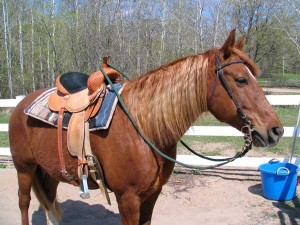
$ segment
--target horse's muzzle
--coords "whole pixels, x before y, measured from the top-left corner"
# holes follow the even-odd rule
[[[283,127],[274,126],[268,130],[266,135],[264,135],[260,132],[254,129],[254,130],[252,131],[253,143],[256,147],[272,147],[276,145],[281,137],[283,136],[284,131]]]

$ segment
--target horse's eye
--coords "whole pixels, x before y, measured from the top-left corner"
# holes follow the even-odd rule
[[[236,78],[235,81],[236,82],[238,86],[246,86],[248,84],[248,80],[244,77],[238,77],[240,78]]]

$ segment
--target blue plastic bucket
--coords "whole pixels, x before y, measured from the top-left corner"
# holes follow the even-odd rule
[[[299,169],[296,165],[289,163],[282,163],[277,160],[272,160],[268,163],[258,166],[261,173],[263,196],[266,198],[274,200],[285,201],[293,199],[296,195],[297,177],[297,173]]]

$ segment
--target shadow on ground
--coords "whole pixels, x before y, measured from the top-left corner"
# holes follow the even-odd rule
[[[280,210],[277,212],[280,222],[281,225],[285,225],[289,224],[294,225],[299,225],[300,223],[300,202],[298,197],[297,197],[290,201],[283,201],[273,202],[273,205]]]
[[[60,225],[85,225],[83,224],[96,225],[102,224],[109,225],[121,225],[120,216],[117,214],[107,209],[101,205],[97,204],[93,205],[90,205],[84,202],[78,201],[68,200],[60,204],[63,212],[63,217],[61,222],[60,220]],[[32,225],[46,225],[46,218],[43,209],[39,208],[39,210],[34,212],[32,216]]]
[[[218,168],[205,170],[201,171],[193,170],[189,170],[179,167],[174,169],[174,173],[177,174],[198,175],[206,177],[212,177],[221,178],[225,180],[240,181],[260,181],[261,179],[258,170],[254,169],[250,169],[230,168]]]
[[[296,196],[293,200],[287,201],[276,201],[267,199],[269,200],[267,201],[272,201],[273,206],[277,208],[278,209],[276,213],[279,219],[281,225],[299,225],[300,223],[300,202],[299,197]],[[252,193],[258,195],[263,196],[262,186],[261,184],[256,185],[251,186],[247,189]]]

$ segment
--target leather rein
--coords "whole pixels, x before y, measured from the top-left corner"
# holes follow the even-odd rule
[[[212,93],[212,97],[216,88],[217,82],[219,80],[233,102],[236,108],[238,113],[244,124],[241,130],[244,135],[244,145],[241,151],[234,156],[229,158],[217,159],[212,158],[201,155],[193,150],[186,144],[181,140],[180,141],[186,148],[197,156],[208,160],[221,162],[211,166],[196,166],[184,163],[176,160],[170,157],[157,148],[142,132],[135,121],[132,116],[129,112],[123,100],[118,92],[115,88],[112,82],[108,76],[105,72],[100,64],[99,68],[114,91],[119,101],[120,105],[136,130],[141,137],[148,145],[148,146],[162,157],[170,161],[178,164],[182,166],[187,168],[201,170],[210,169],[224,165],[229,163],[235,160],[235,159],[243,157],[252,147],[252,139],[251,132],[252,130],[250,121],[246,115],[242,110],[236,99],[233,94],[226,80],[222,69],[227,66],[240,63],[245,63],[244,61],[238,60],[222,64],[221,65],[217,54],[215,54],[216,78],[214,87]],[[130,79],[118,69],[112,66],[108,65],[108,66],[117,71],[124,77],[128,80]]]

